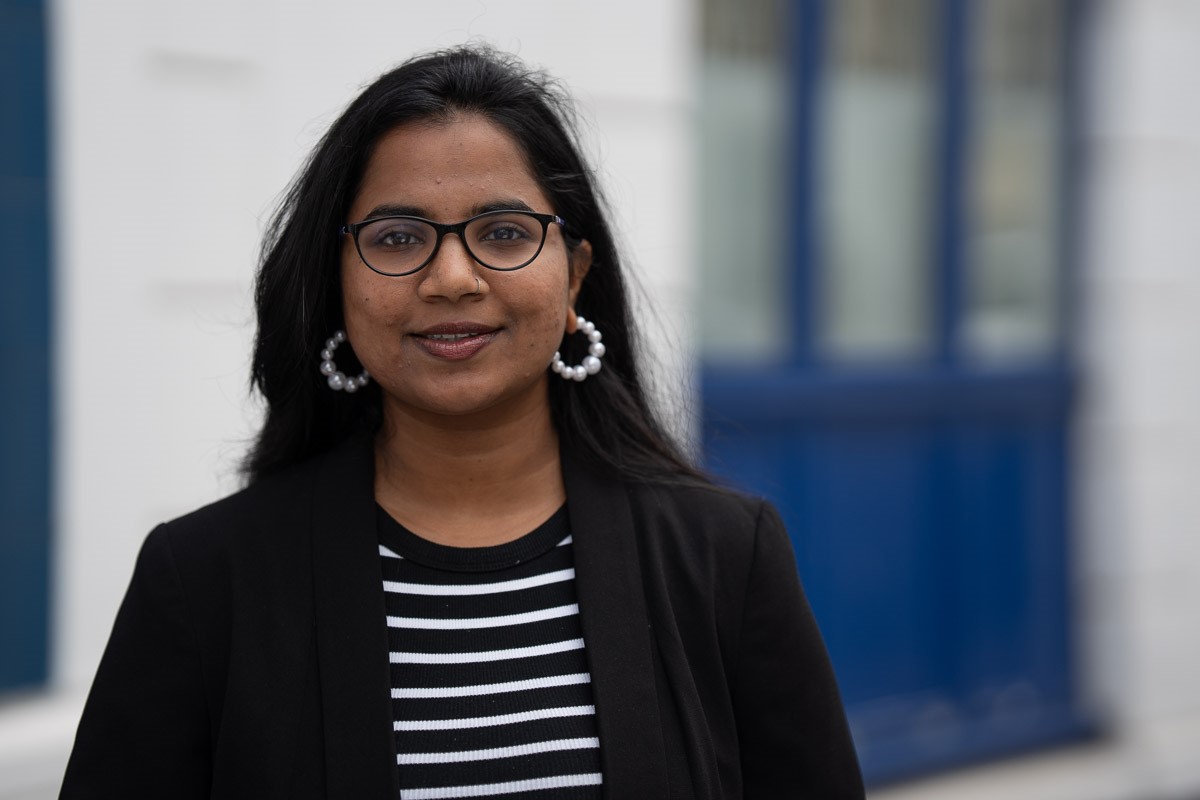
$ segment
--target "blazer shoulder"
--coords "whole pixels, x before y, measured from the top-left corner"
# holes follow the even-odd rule
[[[761,522],[764,516],[777,516],[773,506],[764,499],[718,485],[683,485],[635,484],[627,487],[633,504],[640,513],[652,513],[677,520],[695,529],[722,531],[730,534],[751,533]]]
[[[745,565],[752,559],[764,531],[772,538],[784,535],[783,525],[773,505],[763,499],[718,486],[674,486],[640,484],[627,487],[639,540],[642,547],[663,557],[682,557],[708,559],[731,567],[737,564]]]
[[[167,522],[167,526],[181,532],[193,530],[216,522],[229,524],[266,511],[276,511],[295,503],[309,491],[314,476],[311,463],[306,462],[262,479],[218,500],[212,502]]]
[[[261,479],[237,492],[160,525],[152,535],[168,538],[174,551],[189,555],[226,553],[232,550],[261,549],[284,544],[309,527],[314,504],[342,495],[336,486],[320,492],[323,475],[328,472],[329,454],[307,460]]]

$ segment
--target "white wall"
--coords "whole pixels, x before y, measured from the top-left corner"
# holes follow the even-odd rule
[[[0,797],[54,797],[75,722],[143,536],[156,524],[236,489],[234,468],[258,417],[246,391],[252,323],[250,286],[259,235],[275,200],[317,138],[358,90],[387,68],[422,50],[484,40],[558,76],[581,102],[591,151],[612,202],[632,265],[662,309],[667,328],[683,329],[691,291],[691,259],[686,247],[692,140],[690,89],[693,44],[691,6],[686,0],[531,3],[455,0],[418,4],[320,0],[59,0],[51,3],[57,308],[56,584],[52,691],[0,708]],[[667,384],[680,387],[687,361],[668,351]]]

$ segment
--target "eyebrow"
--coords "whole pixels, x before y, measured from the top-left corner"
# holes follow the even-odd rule
[[[364,219],[368,220],[377,218],[395,216],[414,216],[423,217],[425,216],[421,208],[415,206],[389,205],[384,204],[374,207],[367,213]]]
[[[371,209],[363,219],[367,220],[393,216],[413,216],[427,219],[431,218],[429,212],[423,207],[403,205],[381,204]],[[471,207],[469,217],[493,211],[508,210],[534,211],[527,203],[515,198],[502,198],[482,203],[478,203]]]
[[[487,203],[474,205],[472,209],[472,216],[492,211],[507,210],[519,210],[532,212],[533,210],[529,205],[518,199],[514,198],[507,198]]]

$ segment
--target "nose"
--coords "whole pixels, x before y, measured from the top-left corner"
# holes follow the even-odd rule
[[[479,265],[468,251],[459,234],[451,232],[443,236],[437,251],[432,259],[419,273],[418,296],[425,300],[446,299],[456,301],[467,295],[475,295],[480,284],[478,273]]]

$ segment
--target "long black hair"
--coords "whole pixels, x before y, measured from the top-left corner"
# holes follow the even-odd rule
[[[463,112],[481,115],[504,130],[521,146],[538,182],[558,214],[568,221],[568,247],[587,239],[592,248],[592,265],[576,301],[576,311],[602,329],[607,350],[602,371],[580,384],[553,376],[549,383],[549,405],[562,445],[596,466],[610,469],[630,479],[689,483],[706,482],[665,429],[652,410],[639,366],[638,344],[618,252],[592,173],[581,158],[571,102],[545,74],[527,69],[518,59],[473,45],[413,58],[379,78],[357,97],[327,132],[283,197],[266,233],[255,293],[258,326],[250,380],[267,402],[265,421],[242,466],[249,482],[324,451],[359,431],[377,429],[381,422],[381,393],[374,383],[354,394],[331,391],[317,370],[322,343],[342,325],[339,232],[377,141],[399,125],[420,120],[445,120]],[[560,348],[567,363],[578,363],[586,353],[584,336],[565,336]],[[348,375],[359,370],[346,344],[337,353],[339,367]]]

